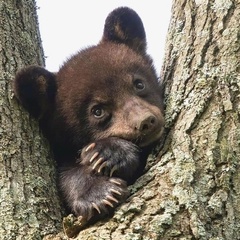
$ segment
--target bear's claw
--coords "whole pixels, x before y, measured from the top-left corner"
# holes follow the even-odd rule
[[[92,168],[94,171],[98,166],[98,165],[102,163],[104,160],[101,156],[94,164]],[[98,172],[100,172],[99,169],[100,169],[102,165],[101,164],[98,170]]]
[[[107,162],[105,160],[101,165],[98,170],[98,173],[100,173],[104,167],[105,168],[107,166]]]
[[[88,151],[93,149],[96,145],[96,143],[91,143],[90,146],[89,144],[85,150],[85,152],[89,152]]]
[[[110,173],[110,177],[112,177],[114,172],[117,170],[117,166],[116,165],[111,169]]]
[[[97,207],[97,203],[96,205],[93,201],[92,204],[92,205],[94,209],[96,209],[99,214],[101,214],[101,212],[98,206]]]
[[[90,158],[89,162],[92,163],[94,160],[99,154],[99,152],[95,152],[91,158]]]
[[[107,198],[110,199],[110,200],[116,202],[114,203],[119,203],[119,201],[115,198],[109,195],[108,194]]]
[[[118,191],[114,189],[110,189],[111,192],[116,194],[120,196],[122,195],[121,192]]]
[[[120,181],[115,180],[117,179],[110,178],[110,182],[115,183],[117,185],[121,186],[122,185]]]
[[[104,203],[109,206],[113,208],[114,206],[111,202],[105,199],[103,199],[103,203]]]

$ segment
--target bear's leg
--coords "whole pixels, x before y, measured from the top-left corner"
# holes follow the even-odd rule
[[[96,175],[89,171],[88,167],[79,165],[75,167],[67,170],[62,171],[60,175],[60,186],[64,197],[68,206],[71,210],[76,216],[81,216],[86,222],[96,217],[98,219],[111,213],[115,208],[118,205],[126,199],[128,195],[128,192],[126,182],[118,178]]]

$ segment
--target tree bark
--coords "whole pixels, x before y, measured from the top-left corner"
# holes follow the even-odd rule
[[[124,205],[120,206],[113,217],[80,232],[78,239],[146,240],[187,239],[226,239],[232,240],[239,239],[240,225],[240,169],[239,165],[240,153],[240,68],[239,64],[240,54],[240,32],[239,28],[240,16],[240,3],[236,0],[174,0],[172,14],[166,46],[165,62],[162,71],[162,79],[165,87],[166,105],[166,132],[163,143],[158,149],[158,156],[149,158],[147,171],[131,188],[132,195]],[[42,239],[44,235],[50,234],[56,231],[61,220],[61,210],[56,189],[54,165],[47,144],[39,133],[38,126],[17,103],[12,93],[11,82],[17,69],[30,64],[44,65],[40,36],[37,27],[36,8],[34,0],[22,0],[18,1],[6,0],[0,2],[0,118],[1,125],[0,132],[0,233],[1,239]]]
[[[239,28],[240,16],[240,4],[238,0],[173,0],[172,15],[166,45],[166,51],[165,60],[161,75],[165,87],[166,105],[166,132],[164,145],[160,147],[158,156],[154,159],[150,159],[148,172],[137,181],[132,187],[132,195],[127,202],[121,206],[112,218],[106,222],[99,223],[92,227],[80,232],[78,239],[127,239],[131,240],[178,239],[223,239],[232,240],[239,239],[240,233],[240,168],[239,164],[240,152],[240,69],[239,61],[240,57],[240,32]]]
[[[29,116],[18,104],[13,95],[12,86],[12,80],[17,70],[25,66],[33,64],[44,65],[44,61],[36,14],[36,6],[34,0],[5,0],[0,2],[0,114],[0,207],[0,239],[42,239],[44,235],[55,232],[59,226],[61,219],[61,210],[56,189],[54,163],[45,140],[44,140],[39,132],[38,123],[32,120]]]

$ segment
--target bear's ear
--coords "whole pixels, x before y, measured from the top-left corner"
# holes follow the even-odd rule
[[[104,29],[103,37],[102,42],[108,41],[112,41],[118,43],[123,43],[127,45],[131,48],[136,51],[144,54],[146,51],[146,36],[143,24],[141,19],[135,11],[127,7],[121,7],[114,10],[110,13],[106,19]]]
[[[54,102],[56,91],[56,78],[55,74],[50,72],[43,68],[38,66],[30,66],[19,71],[16,75],[14,82],[14,91],[16,96],[25,108],[34,118],[40,119],[50,108]]]

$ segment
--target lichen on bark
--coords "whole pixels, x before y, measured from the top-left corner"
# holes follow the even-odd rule
[[[55,232],[59,226],[61,218],[61,211],[59,204],[55,181],[55,170],[51,155],[47,144],[39,131],[37,122],[30,118],[28,114],[19,106],[13,94],[12,87],[12,81],[17,70],[27,65],[34,64],[44,65],[44,61],[37,21],[35,1],[31,0],[11,1],[0,1],[0,100],[0,173],[0,233],[1,239],[41,239],[44,235]]]
[[[112,218],[98,223],[80,232],[78,239],[134,239],[138,240],[171,239],[238,239],[240,230],[240,183],[239,159],[240,155],[240,88],[239,70],[240,48],[239,41],[240,3],[236,0],[181,0],[173,2],[172,14],[166,46],[166,54],[161,76],[165,88],[166,116],[166,132],[163,139],[165,143],[158,148],[158,155],[149,159],[146,173],[130,188],[132,194],[125,204],[120,206]],[[20,0],[15,2],[9,0],[0,2],[0,55],[0,120],[1,124],[0,137],[0,235],[7,239],[13,239],[26,236],[31,239],[41,239],[43,235],[55,232],[61,218],[61,213],[55,185],[54,168],[47,144],[39,132],[37,123],[31,119],[17,103],[13,96],[11,82],[17,69],[23,66],[35,63],[43,65],[42,53],[39,35],[36,29],[35,1]],[[67,239],[63,234],[46,236],[45,239]]]

